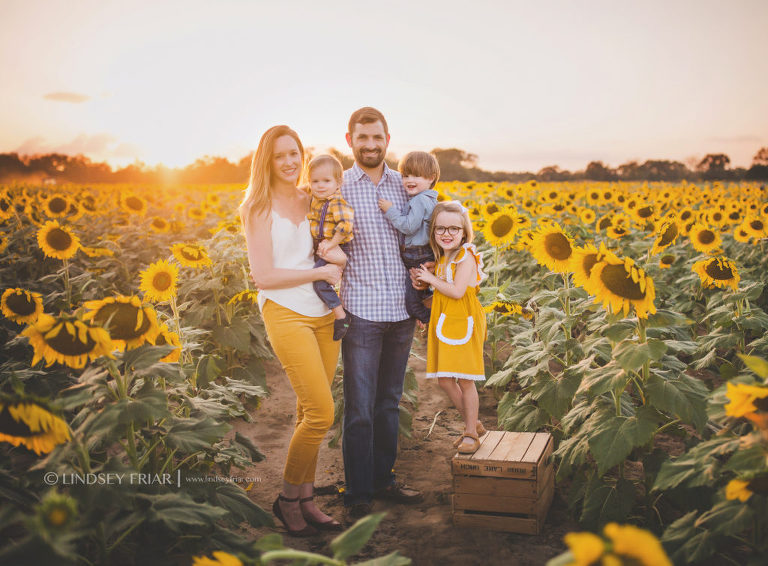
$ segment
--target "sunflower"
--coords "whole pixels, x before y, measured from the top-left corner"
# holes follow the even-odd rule
[[[606,234],[609,238],[617,240],[627,235],[629,232],[625,225],[617,224],[609,226],[606,230]]]
[[[552,271],[558,273],[566,273],[570,270],[569,261],[573,253],[573,241],[562,229],[558,223],[552,223],[551,226],[542,228],[535,232],[531,250],[532,255],[539,263],[544,265]]]
[[[515,245],[515,249],[519,251],[530,251],[533,241],[534,237],[534,233],[530,230],[524,230],[519,233],[519,236],[517,242]]]
[[[93,247],[81,246],[81,250],[90,258],[106,257],[113,257],[116,253],[112,250],[107,248],[97,247]]]
[[[0,309],[3,315],[16,323],[25,324],[29,324],[35,322],[43,311],[42,295],[38,293],[29,291],[19,288],[9,288],[4,291],[0,300]]]
[[[578,246],[574,248],[570,261],[569,271],[573,272],[573,280],[575,285],[584,287],[588,282],[592,268],[598,260],[599,254],[598,250],[593,244],[589,243],[584,246]]]
[[[656,212],[654,206],[643,202],[638,204],[636,207],[632,208],[630,214],[637,224],[644,226],[648,222],[654,220]]]
[[[30,402],[22,402],[14,403],[0,402],[0,441],[8,442],[14,446],[22,445],[39,455],[51,452],[55,446],[67,442],[71,437],[67,423],[38,404]]]
[[[154,344],[160,329],[158,325],[155,310],[150,306],[145,304],[136,296],[118,296],[87,302],[83,305],[91,311],[86,313],[83,318],[104,326],[109,332],[116,348],[122,350],[136,348],[147,342]]]
[[[698,274],[704,287],[711,287],[716,286],[720,288],[730,287],[735,291],[737,288],[740,276],[734,264],[728,258],[722,257],[712,257],[696,262],[692,267],[693,271]]]
[[[483,205],[482,209],[485,216],[489,217],[500,211],[500,207],[498,206],[496,202],[491,201]]]
[[[643,269],[638,269],[631,258],[619,258],[611,252],[602,248],[599,259],[592,268],[588,282],[584,287],[588,292],[596,297],[595,303],[600,303],[611,312],[618,314],[623,311],[625,318],[629,313],[630,307],[634,305],[638,318],[647,318],[648,313],[655,313],[656,309],[653,303],[655,296],[655,289],[652,279],[646,275]]]
[[[170,223],[164,218],[156,216],[152,220],[150,224],[150,228],[157,233],[167,233],[170,229]]]
[[[744,226],[741,225],[734,228],[733,236],[735,240],[741,243],[747,243],[750,241],[751,235],[749,232],[747,232]]]
[[[48,217],[55,218],[60,218],[66,216],[70,207],[70,200],[65,196],[59,193],[55,193],[44,200],[41,207],[43,211]]]
[[[242,561],[234,555],[220,551],[214,551],[212,554],[214,558],[209,558],[205,556],[194,556],[192,566],[242,566]]]
[[[161,302],[169,300],[177,294],[176,284],[178,277],[178,266],[165,260],[159,260],[140,273],[141,281],[140,290],[144,292],[144,296],[146,300],[157,302]]]
[[[606,537],[611,541],[612,553],[630,560],[622,560],[621,564],[636,564],[644,566],[672,566],[672,563],[666,553],[660,541],[650,532],[632,525],[621,525],[614,523],[610,523],[605,526],[603,531]]]
[[[659,268],[664,269],[668,268],[673,265],[676,259],[674,255],[669,254],[665,254],[660,258],[659,263]]]
[[[656,231],[656,238],[650,252],[652,256],[661,252],[674,243],[679,234],[679,228],[676,221],[673,219],[669,219],[662,222]]]
[[[203,246],[195,244],[186,244],[181,243],[172,245],[171,250],[176,259],[185,267],[199,268],[212,264],[211,260]]]
[[[766,223],[762,218],[752,215],[745,219],[741,226],[751,236],[758,239],[766,237]]]
[[[8,236],[2,235],[4,236],[0,236],[0,253],[4,253],[8,246],[10,241]]]
[[[171,363],[176,362],[179,360],[181,353],[181,344],[179,336],[176,332],[170,331],[165,323],[162,323],[159,328],[160,331],[156,339],[155,344],[156,346],[170,345],[177,347],[163,358],[159,361]]]
[[[596,218],[596,215],[593,209],[587,208],[583,208],[578,215],[582,223],[586,225],[590,225],[594,223]]]
[[[513,315],[520,316],[527,320],[531,320],[533,318],[533,314],[530,310],[526,309],[520,304],[514,301],[508,300],[502,300],[491,303],[483,308],[486,313],[495,313],[504,316],[509,316]]]
[[[87,325],[82,321],[66,315],[60,315],[55,317],[42,313],[35,322],[30,324],[21,334],[29,338],[30,345],[34,348],[32,366],[42,359],[46,361],[46,367],[56,362],[76,369],[83,368],[88,359],[92,361],[102,356],[112,357],[113,343],[108,333],[104,328]]]
[[[187,212],[188,217],[192,220],[205,220],[206,214],[202,207],[190,207]]]
[[[245,290],[236,294],[229,300],[227,304],[235,304],[243,302],[248,302],[254,305],[257,304],[258,291]]]
[[[587,203],[591,206],[598,207],[603,204],[603,197],[601,192],[597,189],[594,189],[587,191],[586,196]]]
[[[737,499],[742,502],[746,502],[754,493],[748,488],[750,482],[738,479],[733,479],[727,484],[725,492],[727,500],[733,500]]]
[[[42,500],[36,509],[36,518],[40,525],[47,530],[52,530],[56,531],[65,530],[75,522],[77,517],[77,504],[76,500],[69,496],[64,494],[60,494],[55,491],[50,491]]]
[[[700,223],[696,223],[691,228],[688,235],[695,250],[704,253],[712,254],[721,246],[722,242],[719,232],[712,229],[705,225]]]
[[[0,190],[0,220],[5,220],[9,218],[14,214],[15,210],[13,205],[11,199],[6,192]]]
[[[45,223],[40,229],[37,234],[38,244],[46,256],[64,260],[73,257],[77,251],[80,245],[79,239],[68,227],[60,225],[56,219]]]
[[[613,224],[613,213],[609,213],[604,215],[597,221],[595,229],[598,234],[601,230],[605,230]]]
[[[502,209],[489,216],[483,232],[485,238],[488,243],[493,246],[504,246],[512,243],[516,234],[520,227],[518,223],[518,217],[512,210]]]
[[[120,203],[123,210],[131,214],[145,215],[147,208],[147,201],[143,198],[134,194],[129,194],[122,197]]]

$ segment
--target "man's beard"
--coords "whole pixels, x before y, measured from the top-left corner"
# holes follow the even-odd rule
[[[364,154],[362,150],[355,150],[353,153],[358,164],[370,168],[378,167],[384,160],[385,155],[383,151],[377,150],[374,152],[367,152]]]

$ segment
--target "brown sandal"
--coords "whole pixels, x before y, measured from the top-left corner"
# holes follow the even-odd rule
[[[480,442],[478,436],[475,434],[467,433],[463,433],[459,439],[457,447],[458,452],[462,454],[471,454],[477,451],[480,446]],[[470,438],[474,440],[473,444],[468,444],[461,442],[464,438]]]
[[[476,427],[476,432],[479,438],[480,437],[481,437],[487,433],[487,431],[481,422],[478,419]]]

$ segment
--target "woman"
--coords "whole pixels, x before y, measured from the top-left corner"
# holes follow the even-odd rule
[[[297,396],[297,424],[290,443],[284,471],[283,489],[273,504],[273,512],[292,536],[309,536],[320,530],[341,530],[341,525],[316,507],[313,501],[313,485],[320,443],[333,422],[334,410],[331,386],[338,359],[340,342],[333,340],[334,316],[316,294],[312,285],[313,281],[324,280],[334,285],[341,279],[341,269],[332,263],[314,269],[313,246],[307,215],[310,202],[309,195],[297,187],[304,168],[304,150],[297,134],[286,125],[272,127],[264,133],[252,160],[250,182],[239,210],[243,223],[252,278],[260,291],[258,301],[269,340],[288,377]]]

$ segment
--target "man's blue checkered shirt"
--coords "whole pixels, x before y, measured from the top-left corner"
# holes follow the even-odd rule
[[[348,262],[343,275],[340,294],[343,306],[354,315],[370,321],[385,322],[396,322],[409,318],[405,305],[405,292],[408,275],[400,256],[401,235],[386,219],[378,206],[378,199],[383,198],[392,202],[394,207],[402,210],[407,202],[407,195],[403,187],[401,175],[384,164],[384,171],[379,183],[376,187],[365,172],[355,163],[352,168],[345,171],[341,192],[344,199],[353,207],[355,216],[353,231],[354,237],[344,248],[348,256]]]

